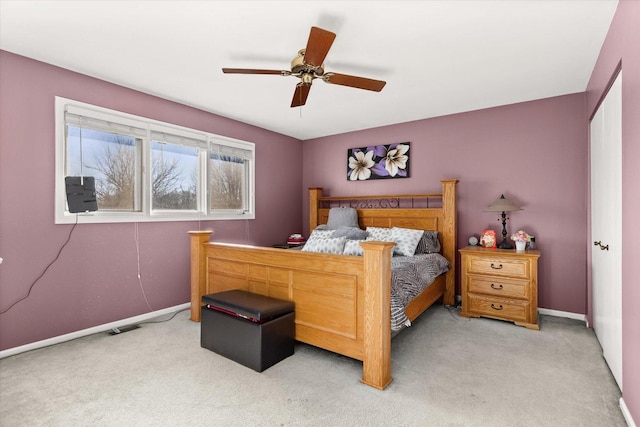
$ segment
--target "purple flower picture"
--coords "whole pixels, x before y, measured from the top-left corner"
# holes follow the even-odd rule
[[[347,179],[353,181],[374,179],[405,178],[409,177],[409,152],[410,146],[409,142],[392,144],[348,149],[347,158]]]

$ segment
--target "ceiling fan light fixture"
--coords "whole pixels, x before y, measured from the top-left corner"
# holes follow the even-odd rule
[[[306,69],[306,65],[304,62],[304,49],[303,49],[298,52],[298,56],[292,59],[291,64],[291,72],[294,73],[298,73],[303,71]]]
[[[329,31],[316,27],[312,27],[305,49],[300,49],[297,56],[291,62],[291,70],[238,69],[234,68],[222,68],[223,73],[248,74],[269,74],[298,77],[301,81],[296,86],[291,107],[295,107],[305,105],[313,80],[319,78],[327,83],[380,92],[387,82],[366,78],[336,73],[325,73],[324,66],[324,60],[331,47],[336,35]]]
[[[312,72],[305,72],[300,75],[301,81],[302,79],[302,84],[311,85],[312,83],[312,81],[315,77]]]
[[[304,60],[304,55],[307,49],[302,49],[298,51],[298,56],[294,58],[291,62],[291,73],[295,74],[302,73],[312,73],[318,76],[322,76],[324,73],[324,63],[318,66],[311,64],[306,63]]]

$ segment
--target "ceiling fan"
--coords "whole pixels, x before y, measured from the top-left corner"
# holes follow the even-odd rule
[[[291,108],[305,105],[313,80],[318,78],[327,83],[380,92],[387,82],[383,81],[331,72],[325,72],[323,62],[336,36],[333,32],[312,26],[306,48],[299,50],[298,55],[291,62],[291,70],[283,70],[246,69],[236,68],[222,68],[223,73],[232,74],[269,74],[285,76],[295,76],[302,80],[297,84],[292,101]]]

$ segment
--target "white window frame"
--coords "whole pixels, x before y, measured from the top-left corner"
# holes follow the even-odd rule
[[[56,224],[83,223],[155,222],[166,221],[220,220],[255,219],[255,143],[234,139],[109,109],[61,97],[55,97],[55,195],[54,204]],[[99,211],[82,213],[70,213],[67,208],[65,184],[66,140],[66,125],[65,114],[68,111],[91,118],[144,129],[147,135],[140,137],[142,141],[142,191],[141,210],[134,212]],[[171,210],[151,210],[151,177],[148,172],[151,168],[151,150],[152,132],[162,132],[181,137],[190,141],[202,141],[199,156],[199,174],[197,196],[197,209],[185,211]],[[209,149],[213,145],[220,145],[243,150],[250,153],[246,162],[245,190],[247,197],[247,205],[245,210],[210,210],[207,174]]]

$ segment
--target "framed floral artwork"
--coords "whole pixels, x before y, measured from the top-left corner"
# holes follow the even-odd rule
[[[348,149],[347,158],[347,179],[350,181],[359,181],[374,179],[405,178],[409,177],[409,166],[410,146],[409,142],[408,142]]]

